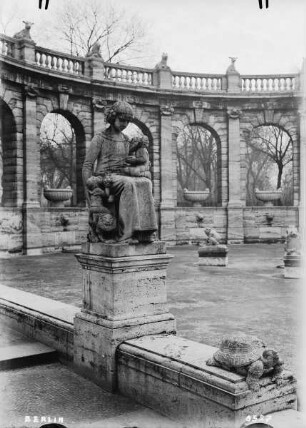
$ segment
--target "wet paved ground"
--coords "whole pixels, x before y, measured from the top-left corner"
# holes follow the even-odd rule
[[[178,335],[216,347],[224,333],[242,332],[254,334],[262,338],[267,344],[279,350],[286,364],[298,377],[301,370],[300,340],[301,334],[301,282],[294,279],[283,279],[283,269],[276,267],[282,264],[283,244],[253,244],[229,246],[229,267],[197,267],[197,247],[187,246],[169,247],[168,252],[174,255],[169,267],[167,280],[169,308],[176,318]],[[59,253],[41,256],[29,256],[7,259],[0,259],[0,283],[80,307],[82,300],[82,289],[81,268],[72,253]]]

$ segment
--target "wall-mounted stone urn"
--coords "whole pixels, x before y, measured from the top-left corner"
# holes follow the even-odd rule
[[[208,189],[203,190],[205,191],[189,191],[188,189],[184,189],[184,193],[183,194],[185,199],[188,201],[192,202],[192,205],[195,207],[200,207],[203,205],[201,205],[208,197],[210,193],[210,190]]]
[[[68,188],[62,189],[58,189],[50,188],[46,187],[43,193],[45,198],[49,201],[50,201],[50,206],[53,207],[64,207],[64,202],[69,200],[72,196],[73,192],[70,186],[66,187]]]
[[[272,190],[263,190],[255,189],[255,195],[257,199],[263,202],[265,206],[274,206],[274,202],[282,198],[282,189]]]

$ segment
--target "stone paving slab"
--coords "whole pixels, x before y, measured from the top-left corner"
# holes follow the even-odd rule
[[[0,370],[6,370],[16,368],[25,367],[38,364],[53,362],[57,360],[57,352],[49,347],[27,337],[21,333],[14,330],[9,327],[4,323],[0,321]]]
[[[288,368],[299,377],[303,363],[300,352],[301,348],[301,322],[303,309],[302,282],[296,279],[285,279],[283,270],[277,266],[283,266],[284,244],[253,244],[228,246],[228,267],[198,266],[198,247],[189,245],[172,247],[167,248],[168,253],[174,255],[167,270],[167,285],[169,309],[177,321],[178,335],[186,338],[217,347],[224,334],[237,332],[248,333],[259,336],[270,346],[279,350]],[[82,270],[73,253],[58,253],[39,256],[25,256],[8,259],[0,259],[0,283],[12,289],[16,288],[80,308],[82,304],[83,295]],[[71,318],[64,306],[59,306],[58,314]],[[48,310],[49,302],[43,310]],[[54,317],[57,311],[55,303],[54,313]]]
[[[136,403],[132,400],[119,395],[109,393],[87,380],[81,377],[65,366],[58,363],[0,372],[0,428],[39,428],[43,423],[33,422],[42,418],[59,421],[59,418],[63,418],[63,424],[69,428],[119,428],[128,427],[151,428],[181,428],[177,423],[175,424],[168,419]]]

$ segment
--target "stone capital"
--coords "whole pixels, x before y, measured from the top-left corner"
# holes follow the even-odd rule
[[[161,116],[172,116],[173,112],[174,114],[174,109],[172,105],[162,105],[164,106],[160,106],[160,112]]]
[[[242,112],[241,109],[233,107],[228,107],[227,110],[227,114],[230,119],[239,119],[241,115]]]
[[[63,93],[71,93],[71,87],[67,86],[68,85],[58,84],[57,88],[58,92]]]
[[[104,111],[106,106],[107,106],[107,101],[100,97],[93,97],[92,100],[92,105],[94,110],[97,111],[102,112]]]
[[[38,88],[33,84],[29,83],[31,84],[26,84],[24,87],[24,92],[28,97],[33,98],[37,97],[38,93]]]

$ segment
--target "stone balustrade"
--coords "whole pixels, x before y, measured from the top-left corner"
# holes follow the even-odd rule
[[[35,47],[35,57],[36,65],[52,71],[57,71],[70,74],[77,75],[84,75],[84,65],[85,59],[81,57],[78,57],[39,47]]]
[[[153,85],[153,70],[144,68],[137,67],[125,66],[119,64],[105,63],[105,71],[104,78],[107,80],[111,80],[119,82],[128,84],[145,86],[149,86]]]
[[[284,74],[279,75],[249,75],[241,76],[241,88],[242,92],[289,92],[294,91],[299,88],[297,88],[297,74]]]
[[[172,85],[173,89],[185,90],[204,91],[220,91],[224,90],[222,83],[222,79],[226,76],[219,74],[202,74],[179,72],[172,72]]]
[[[169,74],[172,90],[180,90],[202,92],[225,93],[234,91],[229,89],[229,83],[227,74],[211,74],[193,73],[172,71],[169,67],[164,72]],[[299,91],[299,74],[255,75],[239,75],[239,92],[246,93],[265,93],[269,92],[278,93],[285,93]],[[35,52],[35,64],[49,71],[65,73],[72,75],[90,77],[85,66],[86,62],[92,58],[78,57],[37,46],[33,43],[32,48]],[[161,87],[154,78],[156,71],[153,69],[103,62],[104,70],[99,72],[97,76],[98,80],[113,81],[118,83],[144,87],[153,86]],[[18,60],[18,40],[14,38],[8,37],[0,33],[0,54],[5,57],[11,57]]]
[[[2,35],[0,37],[0,54],[4,56],[15,57],[15,44],[16,40],[13,38]]]

